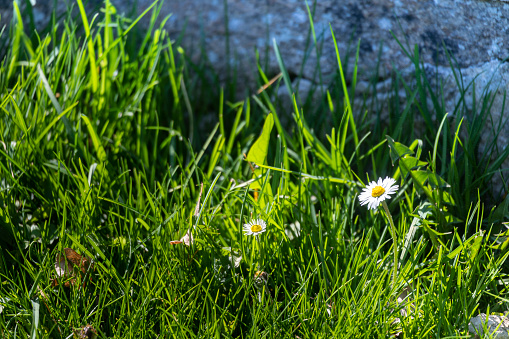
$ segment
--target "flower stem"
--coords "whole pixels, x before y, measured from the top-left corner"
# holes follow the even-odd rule
[[[398,267],[398,259],[397,238],[396,229],[394,225],[393,219],[388,207],[386,201],[382,201],[382,205],[389,220],[390,226],[390,232],[393,239],[394,264],[393,279],[393,284],[397,283],[396,282],[396,278]]]
[[[260,269],[261,265],[260,261],[262,258],[261,259],[262,253],[260,240],[258,236],[255,236],[257,244],[257,248],[258,252],[257,259],[258,262],[257,267],[256,269]]]

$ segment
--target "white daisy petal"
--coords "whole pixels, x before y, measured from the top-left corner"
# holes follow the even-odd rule
[[[359,201],[361,206],[368,204],[368,209],[376,210],[382,201],[390,199],[392,195],[396,193],[400,185],[395,185],[396,180],[388,176],[384,179],[378,177],[378,181],[373,181],[368,184],[363,190],[359,196]]]
[[[392,194],[396,192],[397,191],[399,187],[398,185],[395,185],[391,187],[388,187],[386,190],[388,194]]]

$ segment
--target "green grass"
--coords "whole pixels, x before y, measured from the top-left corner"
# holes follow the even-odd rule
[[[274,49],[283,77],[263,92],[238,101],[233,79],[223,91],[205,57],[195,64],[164,30],[165,19],[157,26],[160,4],[156,3],[143,14],[151,17],[148,31],[142,34],[134,21],[120,17],[106,0],[100,13],[85,13],[82,2],[78,0],[79,17],[68,16],[40,35],[21,26],[18,8],[13,22],[0,38],[5,51],[0,68],[0,336],[7,338],[67,338],[88,324],[96,329],[100,338],[210,337],[289,338],[337,337],[352,338],[404,337],[411,338],[468,337],[467,326],[472,315],[507,311],[507,236],[503,222],[507,220],[509,203],[504,190],[490,186],[493,175],[505,173],[502,164],[509,150],[499,152],[496,143],[503,121],[496,123],[488,147],[479,155],[479,140],[489,120],[493,94],[477,93],[480,103],[470,112],[463,101],[470,84],[464,84],[453,57],[449,59],[462,97],[454,111],[445,113],[440,88],[434,88],[422,71],[418,50],[400,45],[416,67],[412,85],[394,71],[395,93],[404,88],[409,99],[403,107],[397,96],[379,106],[355,96],[357,60],[338,60],[338,72],[319,103],[294,98],[294,112],[283,112],[275,94],[281,85],[294,92],[276,43]],[[383,210],[374,213],[359,205],[358,196],[365,183],[389,175],[397,180],[401,190],[388,203],[396,226],[392,237]],[[93,259],[95,265],[66,289],[63,277],[55,288],[55,259],[67,247]],[[258,217],[267,223],[267,231],[257,238],[243,235],[242,225]],[[311,5],[309,47],[320,53],[322,47],[313,29]],[[271,78],[259,60],[259,87]],[[194,240],[190,246],[171,242],[182,238],[190,230]],[[413,124],[420,118],[426,126],[422,135],[413,132]],[[281,114],[294,114],[292,123],[281,125]],[[399,267],[394,268],[394,238],[397,242]],[[354,78],[346,81],[345,67],[354,68]],[[378,121],[382,109],[390,113],[388,122]],[[267,272],[267,280],[257,278],[257,271]],[[315,80],[323,85],[319,71]]]

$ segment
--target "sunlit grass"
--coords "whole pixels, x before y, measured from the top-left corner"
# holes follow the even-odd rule
[[[8,47],[0,66],[0,336],[66,338],[91,326],[100,337],[271,337],[278,338],[345,337],[458,337],[467,335],[469,318],[480,312],[506,312],[507,237],[504,233],[509,200],[490,184],[509,152],[496,153],[496,142],[477,155],[480,137],[489,115],[491,94],[484,92],[480,106],[466,112],[461,78],[457,78],[461,99],[453,112],[444,112],[441,99],[420,69],[418,50],[404,50],[415,65],[415,83],[409,84],[395,74],[410,100],[402,107],[397,96],[378,108],[355,96],[356,60],[350,60],[355,80],[345,81],[344,64],[337,53],[338,73],[319,103],[293,99],[293,112],[281,112],[275,94],[282,85],[293,95],[294,90],[275,41],[273,47],[282,75],[255,95],[237,101],[232,81],[224,91],[206,62],[193,63],[162,27],[155,24],[161,7],[157,2],[142,14],[151,17],[148,32],[137,40],[137,20],[122,19],[107,0],[93,21],[79,0],[80,17],[62,21],[37,39],[20,24],[20,12],[1,38]],[[369,181],[387,176],[394,178],[399,188],[385,206],[369,210],[359,204],[358,196]],[[54,266],[67,247],[76,251],[78,267],[88,255],[94,264],[63,272],[65,264]],[[425,122],[423,136],[410,131],[418,116]],[[259,62],[259,88],[272,79]],[[312,48],[319,49],[309,10]],[[381,108],[389,112],[389,121],[376,121]],[[293,122],[282,126],[281,114],[293,114]],[[497,140],[500,129],[487,139]]]

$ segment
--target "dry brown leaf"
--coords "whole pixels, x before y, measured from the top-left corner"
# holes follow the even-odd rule
[[[271,79],[264,85],[260,87],[257,91],[257,94],[259,94],[263,92],[265,90],[281,77],[283,74],[281,71],[280,73]]]
[[[77,271],[81,271],[82,275],[86,274],[87,270],[93,269],[93,264],[91,259],[86,256],[79,255],[77,252],[70,248],[64,248],[64,254],[58,253],[56,257],[55,270],[57,275],[57,279],[52,279],[52,286],[58,286],[59,282],[59,279],[68,278],[73,278],[68,281],[64,282],[64,286],[68,287],[75,284],[76,280],[74,277],[76,277]]]

